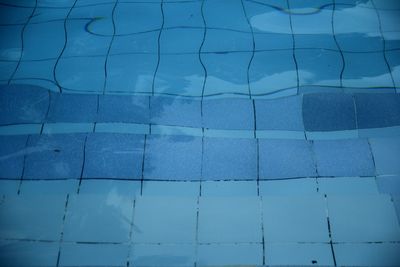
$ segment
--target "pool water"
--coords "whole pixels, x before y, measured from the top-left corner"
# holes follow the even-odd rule
[[[300,0],[59,0],[0,0],[0,266],[125,266],[129,267],[282,266],[400,266],[400,2],[393,0]]]

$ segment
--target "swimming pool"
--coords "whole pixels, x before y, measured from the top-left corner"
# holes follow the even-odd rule
[[[0,266],[287,266],[398,266],[400,246],[400,94],[400,4],[395,1],[353,1],[181,0],[142,1],[122,0],[10,1],[2,0],[0,13],[0,195]]]

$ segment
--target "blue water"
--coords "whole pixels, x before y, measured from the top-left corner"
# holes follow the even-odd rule
[[[304,1],[234,0],[160,0],[146,1],[98,0],[36,0],[0,1],[0,266],[128,266],[132,267],[183,266],[400,266],[400,2],[392,0],[359,1],[335,0]]]

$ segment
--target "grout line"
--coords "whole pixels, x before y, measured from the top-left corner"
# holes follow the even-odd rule
[[[143,153],[142,160],[141,170],[140,189],[140,194],[142,197],[143,193],[144,176],[145,164],[145,157],[146,149],[147,139],[147,135],[144,135]]]
[[[261,222],[262,240],[262,245],[263,255],[262,264],[265,265],[266,263],[266,256],[265,237],[264,224],[264,220],[263,203],[263,198],[261,195],[260,198],[259,202],[261,204],[259,205],[261,217]]]
[[[289,5],[290,0],[286,0],[288,11],[289,9],[289,19],[291,32],[293,45],[292,50],[293,59],[295,64],[296,70],[297,88],[297,94],[299,94],[300,89],[299,74],[298,65],[295,53],[296,49],[296,45],[295,40],[292,23],[292,15],[290,11],[290,3]]]
[[[331,19],[332,35],[335,43],[339,52],[340,52],[342,63],[342,67],[340,75],[340,87],[343,88],[343,75],[345,68],[345,60],[343,52],[336,37],[335,29],[334,24],[334,17],[336,9],[336,0],[332,0],[332,14]],[[344,91],[342,88],[342,92]]]
[[[131,221],[129,235],[129,248],[127,258],[127,265],[125,266],[129,267],[130,265],[131,260],[132,262],[131,255],[132,248],[133,242],[133,236],[132,238],[133,232],[134,222],[136,206],[136,199],[133,199],[133,205]],[[132,266],[134,266],[133,263]]]
[[[164,26],[164,12],[163,8],[164,0],[161,0],[160,5],[161,10],[162,20],[161,28],[159,30],[158,41],[158,47],[157,54],[158,56],[156,68],[153,76],[152,87],[152,96],[154,96],[155,90],[155,82],[156,78],[160,63],[161,55],[161,45],[160,40],[161,42],[161,37]]]
[[[23,163],[21,176],[19,185],[18,186],[17,194],[20,195],[21,188],[23,180],[25,173],[25,169],[27,153],[28,146],[31,136],[32,135],[28,135],[26,140],[24,148],[25,152],[23,156]]]
[[[204,15],[204,4],[206,0],[202,0],[201,8],[200,8],[203,24],[204,26],[203,39],[198,51],[199,55],[199,60],[203,68],[205,74],[202,86],[201,98],[200,107],[202,122],[202,127],[204,127],[203,115],[203,105],[204,95],[206,83],[208,77],[208,73],[203,61],[202,60],[201,56],[203,47],[205,42],[207,31],[206,23]],[[203,129],[203,136],[204,134],[204,128]]]
[[[198,265],[198,256],[199,238],[199,223],[200,205],[199,207],[200,201],[200,197],[201,196],[197,197],[196,208],[196,225],[195,242],[195,258],[194,267],[197,267]]]
[[[83,159],[81,172],[79,180],[79,182],[77,190],[77,194],[81,193],[80,192],[80,189],[83,179],[84,181],[83,176],[84,170],[86,158],[86,147],[88,135],[87,133],[84,140],[83,149]]]
[[[329,242],[331,249],[332,256],[334,264],[334,266],[337,266],[337,264],[334,250],[332,236],[330,220],[329,213],[328,205],[328,201],[327,194],[324,194],[325,205],[326,213],[327,224],[329,237],[330,241]]]
[[[257,160],[257,164],[256,162],[257,166],[257,196],[260,196],[260,158],[259,153],[260,155],[259,150],[259,139],[256,139],[256,146]]]
[[[59,244],[59,248],[58,253],[56,266],[58,267],[60,263],[61,249],[61,245],[63,242],[64,232],[65,224],[65,220],[68,208],[69,198],[69,194],[67,194],[64,208],[64,213],[62,221],[62,227],[60,237]]]

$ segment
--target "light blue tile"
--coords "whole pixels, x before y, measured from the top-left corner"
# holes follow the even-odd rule
[[[47,119],[48,122],[95,122],[96,118],[97,108],[97,99],[98,99],[96,95],[72,94],[60,94],[51,94],[50,101],[50,107]]]
[[[116,55],[108,57],[107,66],[107,76],[105,90],[108,93],[151,93],[154,74],[157,64],[157,55],[153,54],[127,54],[125,55]]]
[[[208,137],[227,138],[243,138],[252,139],[255,137],[254,132],[253,130],[228,130],[210,129],[204,129],[204,137]]]
[[[143,181],[143,188],[142,195],[147,197],[151,196],[160,197],[198,197],[200,192],[200,182],[184,182],[162,181]]]
[[[67,243],[61,245],[60,259],[59,266],[125,266],[127,259],[128,259],[129,249],[128,245],[116,244],[81,244]]]
[[[42,133],[45,134],[55,134],[80,133],[88,133],[93,131],[94,127],[94,123],[48,123],[44,124]]]
[[[358,134],[359,138],[376,138],[391,137],[395,137],[400,136],[400,126],[394,126],[392,127],[376,128],[360,129],[358,130]]]
[[[199,243],[226,243],[261,242],[262,237],[261,226],[261,221],[260,200],[256,197],[243,197],[239,198],[235,197],[231,198],[223,197],[204,197],[200,199],[199,206],[198,239]]]
[[[380,193],[398,195],[400,195],[400,175],[393,175],[389,176],[380,176],[376,177],[376,182]]]
[[[284,49],[291,50],[293,47],[293,42],[292,35],[287,33],[275,33],[263,32],[259,32],[255,31],[254,34],[255,50],[257,51],[270,50],[275,50],[273,49],[279,50]],[[249,3],[251,2],[246,2]]]
[[[334,264],[331,248],[330,244],[299,244],[277,243],[267,243],[265,248],[266,252],[266,264],[273,266],[289,266],[293,265],[314,266],[333,266]]]
[[[72,195],[69,197],[68,208],[66,215],[64,226],[64,241],[83,242],[127,242],[129,239],[133,209],[133,200],[128,197],[119,195],[115,192],[112,192],[107,195],[93,195],[89,194],[81,195]]]
[[[167,29],[162,31],[160,39],[160,54],[177,53],[198,53],[201,45],[203,41],[204,29],[184,28],[176,28],[172,29]]]
[[[151,134],[158,135],[174,135],[193,136],[202,137],[203,133],[202,128],[195,128],[187,127],[173,126],[155,125],[151,125]]]
[[[201,102],[196,100],[167,97],[152,97],[150,101],[151,101],[151,123],[154,124],[167,125],[178,126],[201,127]]]
[[[375,170],[371,152],[367,140],[363,139],[354,140],[348,139],[346,140],[333,140],[315,141],[313,146],[317,165],[318,173],[321,176],[375,176]]]
[[[329,1],[308,2],[298,1],[289,1],[290,12],[293,12],[291,17],[293,32],[295,34],[307,34],[311,35],[318,34],[332,34],[332,6],[325,6],[332,3]],[[318,23],[314,22],[318,21]]]
[[[140,179],[142,176],[142,170],[144,147],[144,136],[140,135],[117,134],[101,133],[96,133],[94,134],[89,134],[86,142],[85,153],[85,163],[83,173],[83,178],[108,178],[131,179]]]
[[[154,87],[154,93],[167,94],[182,96],[201,96],[205,77],[205,73],[197,54],[183,54],[181,55],[162,55],[160,59],[158,70],[155,76]]]
[[[326,218],[326,214],[325,199],[321,196],[296,196],[292,197],[263,197],[262,201],[263,213],[264,234],[266,242],[287,242],[291,243],[298,242],[328,242],[329,240],[328,226]]]
[[[204,95],[214,95],[233,94],[248,95],[249,91],[247,77],[247,67],[252,54],[250,51],[245,53],[210,54],[203,54],[201,57],[204,64],[207,70],[207,77],[204,90]]]
[[[149,134],[150,130],[150,126],[146,124],[126,123],[97,123],[95,127],[95,132],[98,133],[116,133],[135,134]]]
[[[205,40],[201,52],[221,52],[248,51],[252,51],[253,47],[253,41],[251,33],[225,30],[217,29],[207,29]]]
[[[62,20],[37,24],[28,24],[24,31],[24,41],[23,60],[34,60],[56,58],[59,56],[64,46],[65,39],[64,34],[64,24]]]
[[[99,97],[98,122],[126,122],[141,123],[148,124],[150,120],[149,119],[150,114],[149,107],[149,98],[144,96],[137,96],[115,95],[104,95]]]
[[[260,179],[294,178],[297,177],[312,177],[317,175],[316,170],[309,141],[297,140],[261,140],[259,142],[259,151]]]
[[[359,8],[359,2],[351,1],[352,11],[350,16],[348,12],[339,12],[339,10],[335,11],[333,19],[335,34],[352,33],[356,32],[362,34],[362,33],[366,34],[370,33],[375,34],[379,34],[379,20],[375,10],[372,5],[369,5],[370,8]]]
[[[60,195],[48,196],[15,196],[9,195],[4,198],[0,207],[0,212],[2,215],[2,219],[0,222],[0,234],[2,238],[13,239],[29,239],[57,241],[60,239],[66,196],[61,194]]]
[[[298,65],[299,79],[300,86],[309,85],[340,86],[340,76],[342,68],[342,60],[340,52],[318,49],[314,50],[308,49],[306,50],[296,50],[295,54]]]
[[[59,86],[55,83],[54,78],[53,70],[56,64],[56,59],[49,60],[29,61],[22,61],[19,66],[12,80],[11,84],[18,84],[35,85],[53,91],[59,91]]]
[[[25,241],[1,241],[0,246],[0,261],[4,266],[13,267],[17,267],[24,266],[28,267],[39,266],[56,266],[58,254],[59,246],[57,243],[31,242]]]
[[[400,138],[396,137],[397,138],[371,138],[370,141],[372,151],[376,168],[377,175],[387,175],[400,174]]]
[[[4,126],[0,126],[0,135],[21,135],[36,134],[40,134],[42,126],[42,124],[21,124],[17,125],[12,125]]]
[[[257,196],[257,181],[206,181],[202,182],[202,186],[201,188],[202,192],[202,196],[221,197],[248,197]]]
[[[400,223],[400,195],[394,195],[393,197],[392,195],[392,200],[394,205],[398,220]]]
[[[357,112],[357,122],[359,128],[374,128],[396,126],[400,125],[400,95],[396,94],[380,94],[355,94],[355,101]]]
[[[284,89],[297,87],[297,80],[296,67],[293,58],[292,51],[268,51],[264,52],[256,52],[249,70],[250,88],[253,95],[261,95],[275,92]],[[274,62],[274,64],[265,64],[265,62]]]
[[[60,86],[65,89],[74,91],[91,92],[102,92],[104,85],[104,67],[105,57],[74,57],[72,58],[61,58],[58,62],[55,72],[56,78]]]
[[[135,244],[132,249],[130,262],[135,266],[141,267],[150,266],[154,267],[185,266],[193,266],[195,261],[195,248],[193,245],[167,244],[158,244],[154,245],[150,244]]]
[[[335,257],[338,265],[343,266],[398,266],[400,261],[400,257],[398,252],[400,249],[400,245],[391,243],[383,243],[379,244],[369,243],[368,244],[364,243],[353,244],[349,243],[350,244],[334,244]]]
[[[82,185],[81,183],[79,193],[82,194],[116,195],[127,196],[134,196],[140,194],[140,181],[136,181],[106,180],[84,179],[86,180],[82,180]]]
[[[84,142],[85,136],[84,134],[60,134],[58,135],[36,135],[29,138],[27,149],[30,152],[26,155],[24,178],[31,179],[43,179],[80,178],[83,161]]]
[[[378,188],[374,177],[362,177],[364,178],[356,177],[336,177],[334,178],[318,178],[318,183],[319,193],[323,194],[332,195],[370,195],[368,194],[374,195],[378,194]]]
[[[359,130],[343,130],[339,131],[316,131],[306,132],[307,140],[333,140],[352,139],[356,139],[360,138],[359,134]]]
[[[157,180],[200,180],[201,176],[201,150],[202,142],[201,138],[185,136],[168,136],[163,137],[157,136],[148,136],[147,138],[144,169],[144,179]]]
[[[308,195],[312,195],[317,193],[317,186],[315,178],[303,178],[299,179],[281,180],[260,181],[259,186],[260,196],[285,196]]]
[[[375,36],[371,35],[367,35],[355,32],[350,33],[340,34],[335,35],[337,41],[341,49],[348,52],[361,52],[382,51],[383,49],[383,41],[379,33]]]
[[[395,86],[398,88],[400,88],[400,71],[398,71],[400,64],[400,51],[398,50],[394,50],[396,51],[386,51],[386,53],[387,61],[391,69],[393,79],[394,79]],[[400,36],[398,37],[397,37],[400,41]]]
[[[198,249],[197,264],[200,266],[227,266],[238,265],[251,266],[262,265],[263,259],[263,253],[261,244],[202,244],[204,245],[199,245]]]
[[[34,123],[39,123],[43,121],[46,114],[49,101],[49,95],[47,91],[39,87],[27,85],[2,85],[0,91],[0,124],[11,124]]]
[[[281,130],[300,131],[304,130],[302,114],[302,98],[298,96],[284,98],[271,100],[255,100],[255,105],[257,124],[257,130]]]
[[[27,140],[27,136],[22,135],[20,136],[0,136],[0,178],[21,178],[23,172],[24,156],[26,152],[25,147]]]
[[[292,131],[274,130],[257,130],[256,133],[256,137],[260,139],[282,139],[301,140],[305,140],[305,133],[302,131]]]
[[[345,58],[345,62],[346,66],[343,73],[343,86],[348,87],[393,87],[393,83],[390,76],[388,67],[384,59],[382,52],[376,53],[343,53]]]
[[[202,2],[193,1],[163,1],[164,21],[164,28],[181,27],[203,27],[204,25],[202,16],[201,11]]]
[[[393,204],[389,196],[385,195],[378,195],[376,196],[328,196],[328,210],[330,222],[333,241],[338,242],[371,242],[400,241],[400,229]]]
[[[332,94],[322,93],[320,94],[307,94],[303,96],[303,117],[305,129],[308,131],[328,131],[351,130],[356,128],[356,114],[352,96],[344,94]]]
[[[203,6],[204,18],[208,27],[213,28],[220,28],[222,27],[237,30],[245,31],[249,31],[250,29],[243,11],[243,7],[241,1],[236,1],[223,0],[219,1],[206,1]],[[223,16],[219,15],[221,14],[226,14]]]
[[[143,32],[160,29],[162,24],[162,16],[160,4],[154,3],[131,3],[120,3],[118,4],[114,13],[116,33],[120,35],[124,35]]]
[[[150,31],[152,32],[138,34],[128,35],[119,35],[115,36],[110,49],[110,55],[114,55],[130,53],[150,53],[157,54],[158,50],[158,41],[159,31]],[[126,56],[128,55],[123,55]]]
[[[21,34],[23,26],[21,25],[10,25],[6,26],[0,26],[0,34],[3,36],[7,36],[7,38],[1,38],[3,39],[0,45],[1,56],[0,57],[3,60],[9,60],[18,62],[21,55],[22,55],[21,40]],[[14,70],[13,68],[10,72],[10,75]]]
[[[69,180],[23,180],[20,189],[20,193],[23,195],[42,195],[40,194],[49,195],[65,195],[69,193],[74,193],[78,190],[79,179],[71,179]]]
[[[296,49],[314,49],[318,48],[322,49],[337,50],[338,48],[336,44],[332,34],[330,33],[316,33],[314,34],[295,34],[294,37],[295,41]]]
[[[255,139],[242,139],[204,138],[204,145],[203,170],[203,180],[210,180],[237,179],[255,180],[257,177],[257,151]]]
[[[9,180],[1,179],[0,182],[0,194],[5,195],[10,195],[17,194],[19,186],[20,186],[20,180]]]
[[[139,197],[141,198],[136,198],[133,234],[133,243],[191,243],[195,242],[196,232],[196,228],[197,198],[157,197]]]
[[[217,99],[203,101],[203,123],[205,128],[218,129],[248,130],[254,130],[254,117],[253,110],[254,112],[252,101],[248,99],[233,98]]]

